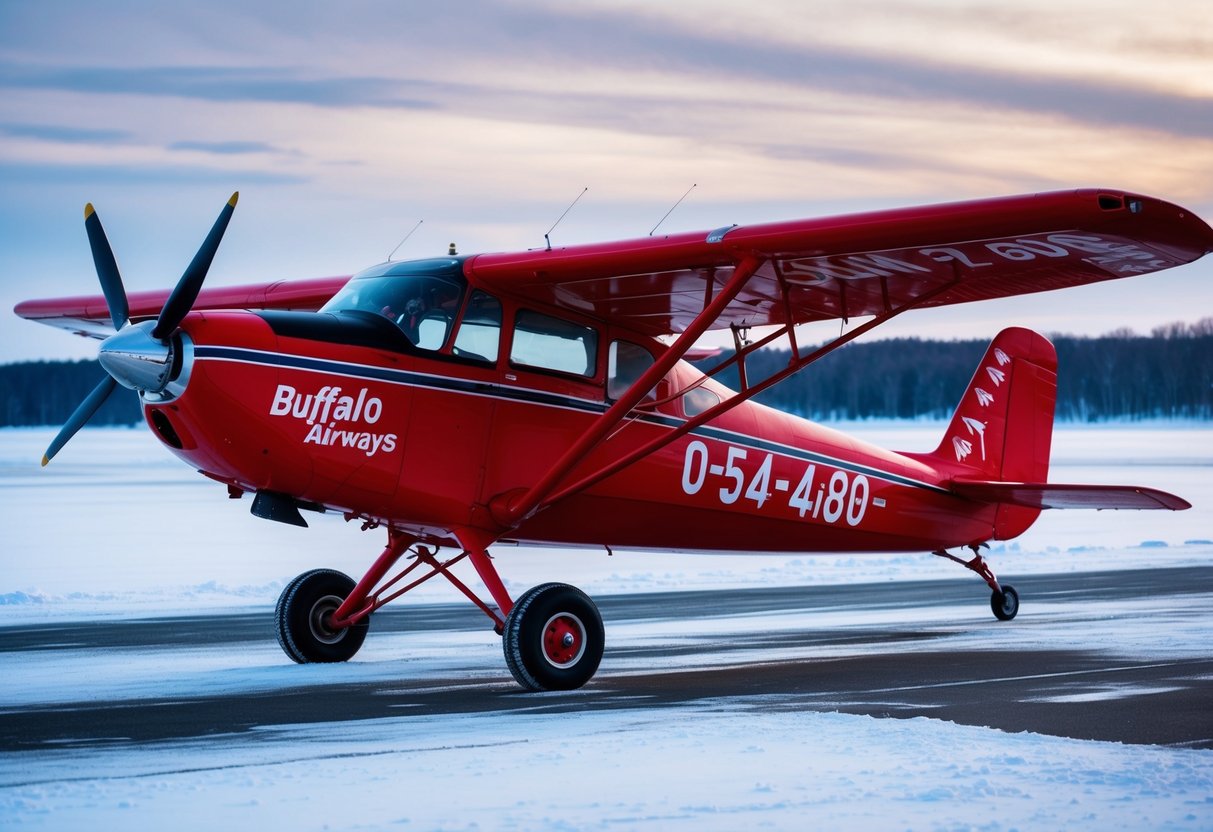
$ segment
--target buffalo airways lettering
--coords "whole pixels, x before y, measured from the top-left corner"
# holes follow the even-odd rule
[[[279,384],[269,410],[270,416],[284,416],[305,421],[310,427],[304,443],[331,447],[357,449],[372,458],[377,452],[391,453],[397,448],[398,436],[394,433],[381,433],[366,429],[376,424],[382,416],[383,404],[379,398],[368,395],[367,387],[360,389],[356,395],[342,395],[342,387],[324,386],[318,392],[303,394],[290,385]]]

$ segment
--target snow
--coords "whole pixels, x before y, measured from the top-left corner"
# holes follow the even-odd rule
[[[1212,829],[1213,751],[1086,741],[960,725],[931,718],[895,719],[807,711],[778,696],[730,697],[657,708],[641,700],[591,708],[614,694],[593,685],[574,694],[528,695],[523,709],[437,717],[401,712],[397,718],[258,728],[244,734],[145,744],[103,742],[94,747],[0,753],[0,826],[31,829],[394,828],[430,829],[1100,829]],[[266,613],[288,577],[316,565],[360,573],[382,541],[334,518],[316,518],[306,531],[254,519],[218,486],[179,465],[144,431],[85,430],[45,471],[36,463],[53,430],[0,430],[0,626],[233,610]],[[841,606],[794,612],[611,623],[601,674],[846,655],[868,647],[832,642],[748,651],[746,635],[896,625],[933,634],[929,650],[1064,649],[1079,641],[1106,654],[1162,662],[1207,655],[1213,635],[1208,586],[1189,594],[1124,601],[1112,616],[1065,597],[1035,597],[1012,628],[969,626],[981,609],[944,605],[855,610]],[[200,644],[187,650],[137,648],[0,651],[0,711],[85,701],[181,699],[347,682],[459,678],[500,690],[504,677],[499,642],[488,630],[373,633],[356,660],[339,666],[294,666],[269,638],[242,645]],[[1051,480],[1143,484],[1179,493],[1195,505],[1188,513],[1049,512],[1024,536],[989,557],[1001,576],[1213,564],[1213,426],[1193,425],[1059,427]],[[703,556],[518,548],[498,552],[511,590],[562,579],[599,596],[622,592],[947,578],[976,582],[965,570],[931,556]],[[1148,704],[1165,686],[1082,682],[1070,678],[1041,702],[1077,703],[1129,696]],[[943,432],[941,425],[880,423],[845,426],[872,441],[905,450],[929,449]],[[406,603],[452,600],[454,594],[433,582]],[[693,646],[656,662],[630,647]],[[925,647],[912,639],[896,648],[908,658]],[[906,688],[877,692],[896,705]],[[722,639],[743,649],[713,651]]]
[[[260,606],[274,602],[286,581],[309,568],[328,567],[359,575],[383,546],[382,531],[364,532],[334,516],[307,515],[311,528],[299,529],[251,517],[248,500],[228,500],[224,488],[188,469],[162,448],[146,429],[86,429],[44,470],[38,463],[55,430],[3,429],[0,435],[0,517],[5,520],[5,551],[45,553],[38,557],[6,557],[0,581],[0,622]],[[1048,512],[1021,538],[995,546],[989,558],[997,574],[1015,575],[1209,563],[1213,546],[1213,424],[1147,425],[1059,426],[1055,436],[1051,481],[1147,485],[1180,494],[1195,505],[1186,512]],[[832,584],[920,578],[972,579],[970,573],[926,554],[835,556],[699,555],[525,547],[496,547],[506,585],[514,593],[551,579],[575,584],[593,596],[613,593],[783,585]],[[856,422],[839,426],[877,444],[908,451],[933,449],[945,428],[941,422]],[[444,581],[429,582],[409,603],[461,599]],[[455,569],[475,581],[469,566]]]
[[[217,827],[295,829],[595,829],[730,830],[746,828],[909,829],[1207,829],[1213,813],[1213,780],[1208,753],[1090,743],[1026,734],[1004,734],[927,719],[891,720],[840,714],[799,713],[759,699],[750,703],[709,701],[654,714],[640,711],[597,712],[556,718],[544,713],[384,720],[288,729],[216,751],[212,742],[181,743],[136,755],[99,750],[78,764],[79,752],[46,752],[17,771],[3,771],[4,781],[30,783],[0,788],[0,817],[17,818],[25,829],[127,828],[209,830]]]

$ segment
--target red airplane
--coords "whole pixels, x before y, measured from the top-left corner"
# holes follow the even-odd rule
[[[237,200],[234,194],[173,291],[127,294],[97,213],[85,207],[86,228],[104,296],[21,302],[16,314],[98,339],[106,376],[75,412],[45,453],[45,465],[120,384],[138,392],[147,424],[170,451],[237,497],[251,493],[253,515],[305,526],[300,510],[333,512],[387,532],[387,547],[359,581],[327,568],[305,572],[285,586],[274,613],[280,646],[297,663],[345,661],[360,649],[373,612],[437,574],[449,580],[494,622],[511,674],[528,690],[574,689],[591,679],[604,652],[603,622],[592,600],[573,586],[547,582],[511,599],[488,548],[498,542],[709,552],[934,552],[974,570],[990,585],[993,614],[1007,621],[1018,611],[1018,594],[995,577],[979,549],[1025,532],[1044,508],[1186,509],[1183,499],[1149,488],[1047,482],[1058,363],[1050,341],[1027,329],[1010,328],[995,336],[934,453],[893,453],[750,400],[757,394],[904,311],[1076,286],[1171,268],[1213,252],[1213,230],[1190,211],[1157,199],[1113,190],[1080,190],[769,224],[563,248],[387,262],[353,276],[205,290],[201,286]],[[732,330],[737,352],[705,375],[684,361],[709,330]],[[789,366],[766,379],[747,378],[746,357],[779,339],[792,349]],[[795,326],[813,321],[867,319],[819,349],[802,349]],[[467,557],[494,603],[485,602],[450,570]],[[740,373],[739,391],[727,390],[712,377],[730,365]],[[746,333],[760,326],[773,328],[752,343]]]

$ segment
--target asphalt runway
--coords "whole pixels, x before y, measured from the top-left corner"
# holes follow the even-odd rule
[[[781,630],[767,634],[747,628],[737,634],[709,639],[659,639],[651,645],[610,647],[611,623],[641,622],[658,634],[664,620],[821,610],[871,611],[907,610],[942,605],[983,606],[989,593],[977,580],[908,582],[627,595],[597,598],[608,631],[608,655],[630,671],[603,671],[581,692],[524,694],[513,683],[503,665],[495,680],[435,677],[280,687],[264,691],[33,706],[0,712],[0,752],[11,752],[241,735],[254,728],[393,717],[424,714],[445,715],[538,710],[560,713],[733,701],[740,708],[834,711],[883,717],[925,716],[966,724],[1068,737],[1213,749],[1213,657],[1126,659],[1076,643],[1064,650],[1014,650],[1003,647],[959,651],[931,647],[947,633],[924,626]],[[273,643],[272,614],[265,613],[109,621],[0,628],[0,652],[127,649],[188,650],[203,644]],[[1035,601],[1046,598],[1087,604],[1089,622],[1115,614],[1119,601],[1195,594],[1189,615],[1206,617],[1213,588],[1213,567],[1026,576],[1013,581],[1022,598],[1021,622]],[[372,621],[370,639],[383,632],[462,631],[484,628],[488,621],[469,605],[405,606],[381,610]],[[769,646],[772,656],[788,655],[788,648],[829,645],[857,652],[834,658],[754,660]],[[1083,691],[1128,690],[1120,696],[1083,695]],[[681,660],[686,669],[670,669],[674,654]],[[997,623],[990,615],[989,628],[1017,626]]]

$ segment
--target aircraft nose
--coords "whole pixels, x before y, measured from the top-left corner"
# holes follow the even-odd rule
[[[99,361],[107,373],[121,385],[134,390],[150,393],[162,392],[171,379],[174,361],[173,341],[169,339],[163,342],[152,335],[156,321],[147,321],[141,323],[128,325],[104,341],[100,347]]]

